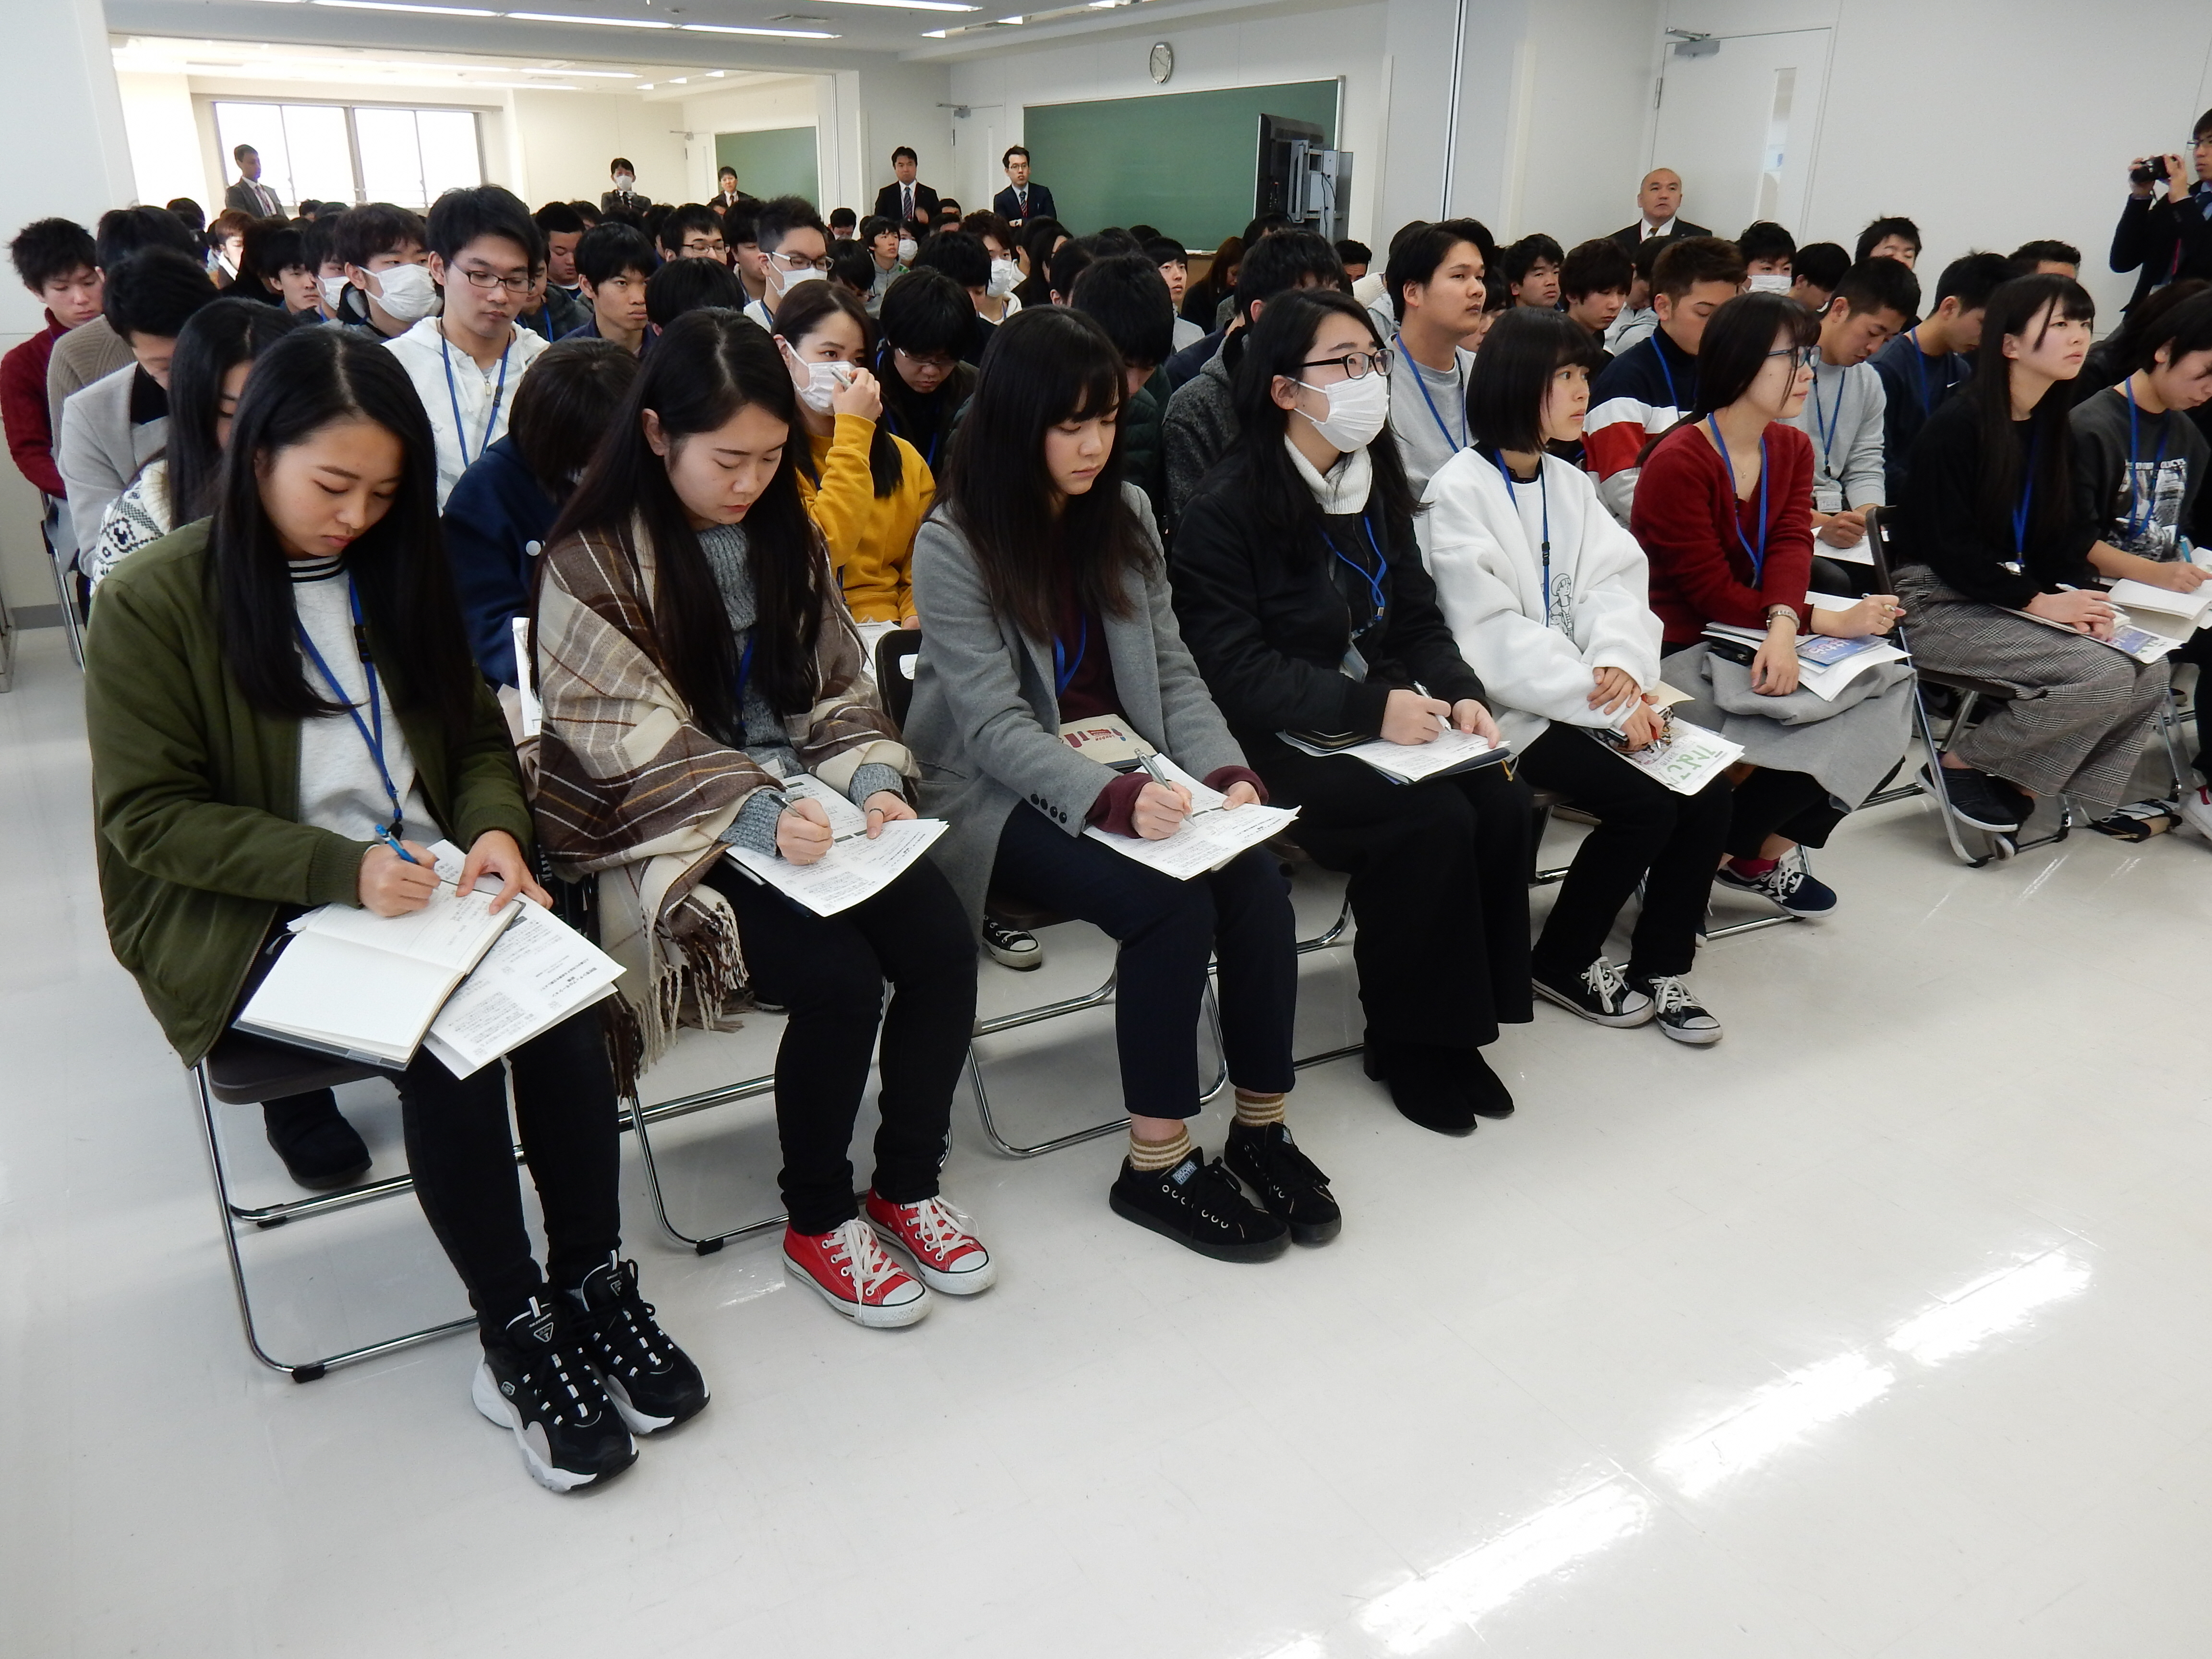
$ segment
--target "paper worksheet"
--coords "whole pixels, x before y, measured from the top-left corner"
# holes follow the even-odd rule
[[[1224,795],[1196,780],[1164,755],[1156,761],[1169,780],[1182,786],[1190,794],[1193,810],[1173,835],[1161,841],[1115,834],[1093,825],[1084,832],[1130,858],[1182,881],[1218,869],[1239,854],[1280,832],[1297,818],[1297,811],[1251,804],[1229,808]]]
[[[1287,745],[1317,757],[1340,754],[1358,759],[1396,782],[1416,782],[1432,776],[1507,762],[1512,752],[1509,744],[1492,744],[1481,737],[1449,727],[1426,744],[1405,744],[1378,738],[1338,750],[1324,750],[1286,732],[1277,734]]]
[[[1661,738],[1635,752],[1619,749],[1595,733],[1591,735],[1620,759],[1678,793],[1694,795],[1744,754],[1743,747],[1702,726],[1678,719],[1669,721]]]

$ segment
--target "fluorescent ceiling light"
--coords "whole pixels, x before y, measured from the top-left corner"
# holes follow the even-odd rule
[[[556,69],[530,69],[522,72],[532,74],[546,74],[584,77],[636,79],[639,72],[575,68]]]
[[[561,83],[500,82],[471,83],[477,87],[514,89],[576,91],[581,89],[574,86]]]
[[[830,3],[860,5],[928,11],[951,12],[972,12],[980,9],[975,4],[957,3],[955,0],[826,0]]]
[[[687,31],[738,35],[814,40],[835,40],[842,37],[833,33],[819,31],[689,23],[678,26]]]
[[[500,15],[494,10],[479,8],[411,3],[407,0],[313,0],[313,4],[336,8],[476,17],[491,17]]]
[[[688,83],[688,77],[672,77],[665,84],[673,85],[684,85]]]
[[[561,24],[575,24],[665,30],[675,28],[677,25],[665,21],[607,17],[590,15],[513,11],[504,15],[514,21],[530,21]]]

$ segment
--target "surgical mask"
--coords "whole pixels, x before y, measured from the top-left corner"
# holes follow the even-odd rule
[[[1793,278],[1790,274],[1773,272],[1753,273],[1748,279],[1748,289],[1752,292],[1788,293],[1793,286]]]
[[[439,297],[435,285],[426,266],[404,264],[371,274],[380,291],[375,296],[382,309],[398,321],[412,324],[433,314],[438,310]]]
[[[800,402],[817,414],[830,414],[835,396],[852,385],[857,371],[854,365],[840,362],[816,362],[802,363],[792,359],[793,371],[803,369],[807,378],[801,384],[794,374],[794,382]]]
[[[626,192],[631,191],[635,182],[634,175],[628,173],[617,173],[613,175],[613,183],[617,191]]]
[[[334,315],[340,313],[343,295],[350,284],[345,276],[321,276],[318,280],[319,291],[325,308]]]
[[[1021,279],[1018,264],[1012,259],[994,258],[991,262],[987,293],[991,298],[1003,297],[1012,293]]]
[[[1329,403],[1329,412],[1324,419],[1304,416],[1312,421],[1321,436],[1335,448],[1346,453],[1364,449],[1386,428],[1389,412],[1389,392],[1386,378],[1372,372],[1358,379],[1349,379],[1322,388],[1298,382],[1303,388],[1322,392]]]
[[[788,295],[792,289],[806,282],[826,280],[826,274],[817,270],[791,270],[772,258],[768,262],[766,276],[768,284],[779,301]]]
[[[896,257],[899,262],[910,264],[916,255],[919,245],[912,239],[902,237],[898,242]]]

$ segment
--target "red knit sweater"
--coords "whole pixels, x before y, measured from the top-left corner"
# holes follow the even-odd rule
[[[54,343],[64,332],[50,311],[46,313],[46,328],[0,356],[0,416],[12,457],[27,480],[49,495],[60,497],[66,492],[54,459],[46,396],[46,370]]]
[[[1650,605],[1662,621],[1664,642],[1670,647],[1693,642],[1709,623],[1763,629],[1767,607],[1786,604],[1798,611],[1801,628],[1809,623],[1805,600],[1814,553],[1810,517],[1814,451],[1805,433],[1776,422],[1765,431],[1767,528],[1763,573],[1756,586],[1744,540],[1758,547],[1759,489],[1754,485],[1749,501],[1737,501],[1723,459],[1699,427],[1684,425],[1664,437],[1649,455],[1636,484],[1630,528],[1650,559]]]

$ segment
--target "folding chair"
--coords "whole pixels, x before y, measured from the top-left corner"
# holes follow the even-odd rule
[[[74,539],[65,535],[67,506],[60,498],[41,496],[46,513],[41,524],[41,537],[56,582],[61,616],[75,663],[82,670],[84,660],[82,628],[76,592]]]
[[[1901,622],[1895,629],[1896,644],[1905,653],[1914,677],[1911,690],[1915,724],[1928,756],[1928,772],[1936,782],[1932,792],[1916,781],[1877,794],[1875,800],[1892,800],[1926,793],[1934,798],[1951,850],[1967,867],[1980,868],[1994,860],[2008,860],[2021,851],[2064,841],[2074,824],[2071,802],[2062,794],[2058,799],[2058,823],[2051,833],[2024,840],[2011,833],[1988,832],[1962,823],[1950,800],[1941,755],[1970,729],[1978,708],[2012,700],[2013,689],[1996,682],[1929,669],[1911,656],[1907,627]],[[1870,508],[1866,514],[1866,544],[1874,564],[1878,591],[1894,593],[1893,532],[1885,508]],[[1923,690],[1930,685],[1944,688],[1960,699],[1940,744]],[[1990,850],[1978,857],[1970,853],[1962,830],[1984,839]]]

